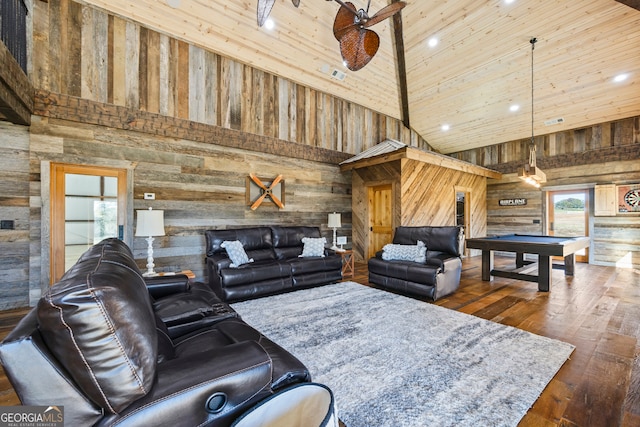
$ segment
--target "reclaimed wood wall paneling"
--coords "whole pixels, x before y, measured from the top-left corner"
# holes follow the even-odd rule
[[[389,137],[402,140],[411,145],[429,149],[428,144],[414,132],[403,127],[400,121],[310,88],[301,87],[274,75],[244,65],[134,23],[86,5],[67,0],[52,0],[46,12],[49,18],[48,28],[36,25],[38,34],[46,32],[48,43],[38,43],[37,52],[48,52],[37,56],[51,58],[50,64],[44,59],[35,60],[38,76],[48,75],[49,84],[40,88],[56,92],[172,116],[276,138],[280,137],[303,144],[357,154]],[[387,121],[387,126],[376,126],[380,121]],[[287,86],[293,87],[287,96]],[[247,94],[248,87],[254,89]]]
[[[14,230],[0,230],[0,280],[2,284],[0,288],[0,308],[11,308],[25,306],[29,301],[29,285],[31,228],[33,225],[31,219],[30,180],[31,176],[29,158],[29,128],[0,121],[0,182],[2,186],[2,195],[0,199],[0,219],[14,221]]]
[[[326,236],[330,238],[330,230],[326,228],[327,213],[331,211],[348,212],[351,204],[350,173],[341,173],[337,165],[299,159],[294,162],[283,156],[229,148],[211,143],[205,144],[192,141],[85,124],[59,119],[44,119],[39,119],[31,131],[32,139],[61,141],[62,153],[56,153],[31,151],[32,168],[36,169],[42,159],[82,164],[100,164],[118,167],[134,165],[134,205],[129,209],[142,209],[150,206],[164,210],[167,235],[156,239],[155,260],[159,270],[191,269],[202,279],[204,272],[204,230],[211,228],[241,227],[267,224],[320,226]],[[274,204],[267,201],[254,212],[245,204],[245,182],[249,171],[268,178],[283,173],[286,184],[286,209],[279,210]],[[143,239],[135,238],[133,250],[142,267],[145,258],[146,244]],[[142,200],[145,192],[156,192],[156,201]],[[31,186],[40,184],[32,178]],[[38,147],[46,148],[41,142]]]

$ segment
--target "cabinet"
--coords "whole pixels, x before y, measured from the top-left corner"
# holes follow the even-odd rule
[[[605,185],[596,185],[594,189],[594,216],[615,216],[617,211],[616,206],[616,184],[607,184]]]

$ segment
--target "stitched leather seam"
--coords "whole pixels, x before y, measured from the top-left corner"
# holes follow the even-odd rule
[[[138,388],[146,395],[148,392],[145,388],[142,380],[139,376],[137,371],[134,367],[119,338],[115,331],[115,328],[102,303],[95,295],[95,289],[91,283],[90,276],[87,281],[88,290],[99,308],[106,323],[110,331],[110,333],[117,345],[123,357],[133,376],[138,384]],[[115,264],[121,265],[118,263],[112,263]]]
[[[264,347],[261,343],[264,337],[266,340],[266,337],[264,335],[260,334],[260,336],[257,342],[260,346],[265,352],[269,358],[270,364],[270,376],[273,383],[273,379],[274,375],[273,376],[274,366],[273,361],[270,355],[270,354]]]
[[[111,412],[115,414],[115,409],[111,406],[107,397],[104,393],[91,367],[86,360],[81,350],[77,344],[72,328],[68,325],[64,318],[63,311],[61,307],[56,305],[51,298],[50,294],[46,300],[50,305],[50,306],[57,310],[59,314],[60,320],[69,333],[73,344],[81,358],[94,383],[106,404]]]

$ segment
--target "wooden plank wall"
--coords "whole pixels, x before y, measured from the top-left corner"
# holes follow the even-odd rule
[[[537,164],[542,168],[554,167],[553,159],[564,156],[561,166],[584,164],[588,161],[594,163],[612,160],[607,158],[610,148],[640,144],[640,115],[621,120],[599,124],[586,128],[577,129],[537,136],[535,137],[537,160]],[[529,153],[530,139],[522,139],[451,154],[451,156],[468,162],[505,172],[514,172],[516,167],[529,160]],[[585,153],[591,153],[588,159],[584,160]],[[501,165],[510,165],[510,168],[498,167]],[[582,156],[571,156],[578,153]]]
[[[30,123],[30,117],[33,110],[33,102],[32,95],[33,89],[28,78],[18,63],[4,44],[0,42],[0,75],[0,117],[5,117],[13,123],[27,125]]]
[[[486,178],[484,177],[410,159],[400,159],[372,166],[354,169],[352,176],[353,203],[352,222],[353,248],[357,260],[364,260],[367,252],[368,232],[368,187],[388,183],[393,185],[394,198],[393,215],[393,229],[398,226],[455,225],[456,188],[462,188],[471,193],[470,206],[471,229],[466,231],[467,236],[484,236],[486,232]]]
[[[34,87],[47,91],[164,115],[321,148],[356,154],[388,138],[396,139],[415,147],[430,149],[426,141],[410,129],[405,128],[401,121],[265,72],[149,29],[138,24],[70,0],[53,0],[47,3],[34,1],[34,56],[33,65]]]
[[[402,209],[401,224],[407,226],[436,225],[455,225],[456,217],[456,187],[465,188],[470,194],[470,230],[465,231],[467,237],[483,236],[486,231],[486,178],[480,176],[409,159],[403,159],[401,186],[401,203]]]
[[[319,226],[326,237],[331,239],[331,231],[326,227],[328,212],[351,212],[351,173],[341,173],[338,165],[317,161],[298,159],[217,145],[214,141],[206,143],[49,117],[34,116],[30,133],[31,143],[30,160],[31,180],[26,173],[21,177],[25,195],[30,184],[33,197],[41,193],[40,167],[43,161],[65,163],[108,166],[128,169],[133,175],[133,206],[126,207],[129,212],[150,207],[164,210],[166,236],[154,238],[154,257],[157,271],[172,271],[191,268],[199,279],[204,279],[204,231],[208,229],[265,225],[298,225]],[[285,180],[286,200],[285,208],[280,210],[272,203],[266,202],[253,212],[245,202],[246,177],[251,172],[267,178],[282,174]],[[133,242],[134,254],[141,268],[146,264],[146,243],[144,238],[135,238]],[[143,200],[144,192],[155,192],[156,200]],[[38,257],[39,249],[32,248],[31,259]],[[133,235],[133,224],[129,224],[125,234]],[[39,222],[34,222],[33,227],[40,227]]]
[[[537,165],[547,174],[547,182],[544,187],[552,190],[590,188],[590,196],[593,201],[593,185],[600,184],[640,183],[640,116],[623,120],[605,123],[588,128],[556,133],[537,137]],[[516,170],[528,160],[529,141],[521,140],[454,154],[458,158],[503,172],[502,180],[488,179],[487,184],[487,234],[525,233],[545,234],[546,208],[546,193],[525,184],[517,178]],[[602,265],[623,265],[640,268],[640,215],[634,214],[618,215],[614,217],[594,217],[592,203],[590,208],[589,227],[591,238],[590,263]],[[499,207],[498,200],[511,198],[527,198],[527,206]]]
[[[32,223],[29,193],[30,180],[29,159],[29,129],[23,126],[15,125],[0,120],[0,219],[14,221],[14,229],[0,229],[0,308],[10,308],[28,305],[29,299],[29,293],[30,237],[38,237],[40,232],[31,229],[32,224],[39,226],[37,219]],[[37,264],[37,259],[31,260]]]

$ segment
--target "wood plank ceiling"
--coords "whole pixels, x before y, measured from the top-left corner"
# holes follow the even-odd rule
[[[539,135],[640,115],[640,11],[614,0],[409,0],[401,13],[406,70],[407,105],[402,105],[392,25],[393,18],[370,27],[381,36],[380,49],[372,61],[360,71],[352,72],[342,66],[338,43],[332,35],[333,20],[339,6],[334,1],[302,0],[296,9],[290,0],[276,0],[271,16],[275,29],[258,28],[256,21],[256,0],[83,0],[91,4],[247,64],[408,122],[435,149],[446,154],[531,136],[531,37],[538,37],[534,53],[534,134]],[[388,4],[389,0],[371,0],[370,15]],[[329,76],[334,69],[346,72],[343,82]],[[427,41],[434,36],[440,40],[436,47],[430,48]],[[617,83],[612,80],[622,72],[628,75],[626,80]],[[562,124],[545,125],[545,121],[563,118]],[[366,0],[352,0],[356,7],[366,7]],[[514,103],[520,106],[518,112],[509,111]],[[451,127],[447,132],[440,129],[445,123]]]

